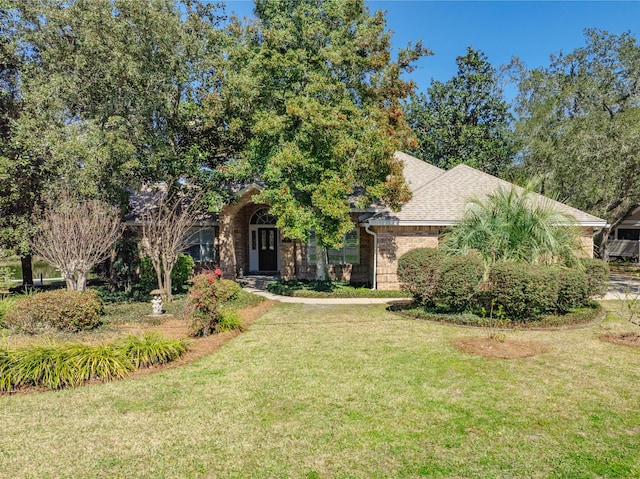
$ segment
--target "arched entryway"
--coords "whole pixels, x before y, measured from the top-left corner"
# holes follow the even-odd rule
[[[279,270],[279,259],[278,232],[276,226],[276,218],[270,214],[268,208],[262,208],[254,213],[250,219],[249,228],[249,266],[250,272],[265,272],[263,273],[276,272]]]

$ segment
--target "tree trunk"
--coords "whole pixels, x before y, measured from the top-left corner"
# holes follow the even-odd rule
[[[166,294],[167,302],[171,302],[172,300],[172,285],[171,270],[167,271],[165,271],[165,278],[164,282],[166,290]]]
[[[78,276],[76,284],[76,290],[79,291],[85,291],[86,287],[86,284],[87,272],[83,271],[82,272],[78,272]]]
[[[65,279],[66,285],[68,291],[75,291],[77,288],[77,284],[74,276],[72,272],[71,273],[66,271],[61,271]]]
[[[327,280],[327,253],[326,248],[322,247],[318,245],[316,248],[316,280],[323,281]]]
[[[22,282],[24,288],[28,288],[33,287],[33,278],[32,261],[32,257],[29,253],[28,255],[21,256],[21,264],[22,268],[23,284]]]

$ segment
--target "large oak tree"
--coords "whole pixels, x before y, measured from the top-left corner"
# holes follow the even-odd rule
[[[414,60],[428,53],[419,43],[400,51],[396,60],[392,59],[389,32],[382,12],[370,13],[362,0],[256,0],[255,20],[233,23],[230,28],[238,37],[238,46],[230,52],[225,72],[226,86],[221,93],[210,98],[208,104],[212,117],[220,119],[219,126],[242,150],[224,170],[263,180],[264,188],[256,201],[268,202],[284,235],[295,240],[305,241],[312,227],[320,244],[325,247],[336,247],[342,244],[344,234],[353,228],[349,207],[357,200],[363,206],[379,200],[396,208],[410,197],[402,175],[402,164],[392,156],[394,151],[406,147],[410,133],[399,102],[413,90],[413,84],[401,78],[402,73],[411,71]]]
[[[640,205],[640,62],[640,48],[635,37],[628,33],[617,35],[598,30],[589,29],[585,31],[586,45],[569,53],[553,56],[548,67],[530,70],[516,64],[520,82],[517,131],[523,147],[521,167],[527,175],[542,177],[542,192],[555,196],[562,201],[606,219],[613,229],[631,211]],[[609,232],[606,228],[600,236],[600,247],[606,240]]]

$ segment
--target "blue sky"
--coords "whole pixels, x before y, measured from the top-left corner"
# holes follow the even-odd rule
[[[403,47],[410,41],[422,40],[424,45],[433,51],[435,55],[420,59],[417,70],[411,75],[421,91],[426,91],[432,78],[444,82],[456,73],[455,57],[464,54],[469,45],[486,53],[490,62],[496,67],[509,63],[512,56],[519,56],[530,68],[548,65],[550,55],[560,51],[569,52],[584,44],[583,30],[592,27],[619,34],[628,31],[640,36],[640,2],[630,1],[623,2],[609,1],[598,2],[566,1],[431,1],[409,0],[366,0],[371,10],[387,10],[388,28],[394,32],[393,47]],[[226,2],[228,12],[234,11],[241,16],[251,16],[253,2],[243,0],[231,0]]]

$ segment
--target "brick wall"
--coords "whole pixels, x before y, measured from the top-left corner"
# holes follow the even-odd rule
[[[388,290],[395,290],[399,289],[399,285],[397,277],[397,272],[398,258],[403,254],[413,249],[426,247],[435,248],[438,246],[438,232],[439,228],[428,226],[379,226],[371,228],[378,236],[377,269],[377,289]]]

